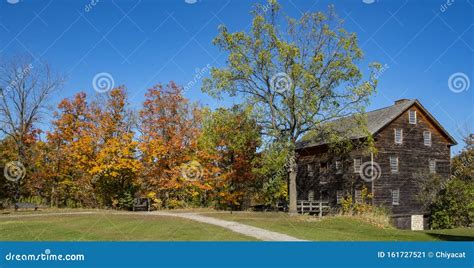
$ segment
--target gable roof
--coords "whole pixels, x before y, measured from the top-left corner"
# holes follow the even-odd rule
[[[368,112],[364,114],[366,116],[367,124],[367,130],[371,135],[375,135],[406,111],[411,107],[415,105],[424,112],[424,113],[433,123],[448,139],[451,143],[451,145],[457,145],[456,141],[441,125],[421,104],[417,99],[410,100],[404,99],[402,100],[396,101],[394,105]],[[355,116],[349,116],[329,122],[335,126],[335,131],[342,133],[351,131],[355,131],[349,134],[348,138],[353,140],[367,137],[367,132],[365,132],[356,127],[358,122]],[[300,149],[327,144],[329,141],[301,140],[296,144],[296,149]]]

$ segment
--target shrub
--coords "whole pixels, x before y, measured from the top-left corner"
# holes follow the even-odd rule
[[[118,200],[118,207],[121,209],[130,209],[133,207],[133,203],[134,199],[133,194],[130,192],[125,192],[122,197],[121,196]]]
[[[361,201],[359,202],[354,202],[352,196],[347,196],[342,199],[341,203],[342,209],[342,213],[345,214],[361,214],[365,213],[372,212],[375,210],[373,205],[371,204],[373,197],[372,192],[371,194],[365,186],[361,189]]]
[[[442,229],[460,227],[468,226],[473,222],[474,196],[474,186],[471,182],[465,181],[455,178],[449,181],[444,189],[442,189],[430,207],[431,213],[430,226],[434,229]]]
[[[353,209],[355,214],[361,214],[370,212],[374,211],[374,207],[371,203],[373,198],[373,194],[368,192],[368,189],[364,186],[361,191],[361,202],[356,202]]]
[[[150,200],[151,201],[151,205],[152,209],[156,210],[160,210],[162,207],[162,200],[158,198],[155,192],[149,192],[147,195],[147,196]]]
[[[352,196],[346,196],[348,197],[343,197],[341,203],[342,209],[342,213],[345,214],[352,214],[353,202]]]
[[[182,200],[173,199],[169,199],[168,202],[168,208],[170,209],[185,208],[186,206],[186,202]]]

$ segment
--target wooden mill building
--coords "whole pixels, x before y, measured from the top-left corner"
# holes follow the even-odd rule
[[[419,200],[419,177],[434,174],[447,179],[450,174],[450,147],[456,144],[455,140],[429,112],[422,105],[418,100],[400,99],[391,106],[366,113],[367,132],[356,131],[350,134],[349,138],[354,141],[365,140],[369,134],[373,137],[376,153],[368,153],[361,149],[355,149],[342,155],[337,155],[329,151],[328,142],[321,140],[317,141],[311,140],[299,142],[297,146],[298,162],[298,175],[297,180],[298,200],[315,201],[323,201],[331,207],[339,207],[343,197],[351,196],[355,202],[361,202],[361,189],[365,186],[374,196],[372,201],[374,205],[384,207],[390,210],[395,225],[400,228],[423,229],[426,224],[428,216]],[[341,130],[353,128],[355,117],[346,117],[333,122]]]

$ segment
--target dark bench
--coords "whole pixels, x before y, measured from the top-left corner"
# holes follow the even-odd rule
[[[14,206],[15,210],[22,209],[34,209],[35,211],[38,210],[39,206],[39,205],[31,203],[28,203],[18,202],[14,204]]]
[[[150,199],[148,198],[135,198],[133,202],[133,206],[132,207],[133,211],[150,211]]]

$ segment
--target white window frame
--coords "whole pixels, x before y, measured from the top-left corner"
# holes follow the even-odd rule
[[[341,190],[337,190],[336,193],[336,202],[337,204],[341,204],[342,202],[343,197],[344,199],[343,191]]]
[[[314,194],[315,196],[314,190],[309,190],[308,195],[308,201],[314,201]]]
[[[354,158],[354,173],[360,173],[361,170],[362,160],[361,158]]]
[[[336,160],[335,163],[336,174],[341,174],[342,172],[342,161],[338,160]]]
[[[415,110],[409,110],[409,124],[417,124],[417,111]]]
[[[392,193],[392,205],[399,205],[400,203],[400,189],[396,189],[391,191]]]
[[[403,142],[403,129],[399,129],[395,128],[394,131],[394,140],[395,144],[402,144]],[[400,133],[399,134],[399,135],[396,134]]]
[[[435,174],[436,172],[436,160],[434,159],[430,159],[429,162],[429,171],[431,174]]]
[[[389,162],[390,166],[390,170],[392,174],[400,172],[399,171],[399,160],[397,156],[390,156]],[[392,164],[393,161],[395,161],[395,169],[394,166]]]
[[[354,195],[354,199],[356,203],[361,203],[362,201],[362,191],[360,190],[355,190]]]
[[[312,164],[307,164],[307,171],[309,176],[313,176],[314,174],[314,165]]]
[[[424,131],[423,134],[424,145],[427,146],[431,146],[432,144],[432,136],[431,131]]]

